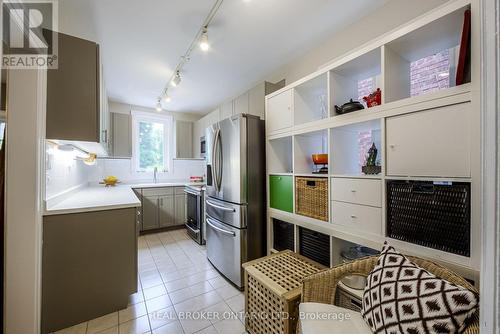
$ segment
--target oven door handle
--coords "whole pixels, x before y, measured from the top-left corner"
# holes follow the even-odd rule
[[[237,211],[233,208],[230,208],[223,206],[215,204],[212,202],[208,200],[206,200],[206,204],[207,204],[212,207],[225,211],[230,212],[234,212]]]
[[[188,228],[193,232],[197,234],[201,231],[198,229],[194,229],[190,226],[188,225],[190,224],[186,224],[184,225]]]
[[[236,236],[235,232],[229,231],[219,227],[215,226],[210,218],[206,218],[206,221],[209,226],[218,231],[225,234],[230,235],[234,237]]]

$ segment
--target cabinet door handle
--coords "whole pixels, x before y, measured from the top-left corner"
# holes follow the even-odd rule
[[[356,190],[352,189],[351,191],[352,193],[356,193]]]
[[[357,218],[356,215],[351,215],[350,217],[353,219]]]

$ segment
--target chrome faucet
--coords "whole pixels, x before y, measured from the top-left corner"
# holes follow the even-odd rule
[[[156,167],[154,168],[153,181],[154,183],[158,183],[158,168]]]

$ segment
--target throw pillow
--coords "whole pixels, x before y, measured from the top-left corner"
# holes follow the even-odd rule
[[[439,278],[413,263],[407,258],[386,244],[381,253],[376,265],[367,278],[367,284],[363,294],[361,314],[374,333],[382,333],[393,334],[461,333],[466,325],[466,320],[478,309],[479,296],[474,292]]]

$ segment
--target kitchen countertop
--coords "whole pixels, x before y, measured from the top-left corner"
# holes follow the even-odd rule
[[[112,187],[106,187],[103,185],[91,185],[80,188],[68,194],[62,198],[56,201],[45,201],[46,206],[44,216],[53,215],[88,212],[117,209],[130,208],[141,206],[141,202],[132,189],[160,187],[183,187],[189,184],[194,184],[189,182],[161,182],[159,183],[138,183],[122,184]]]

